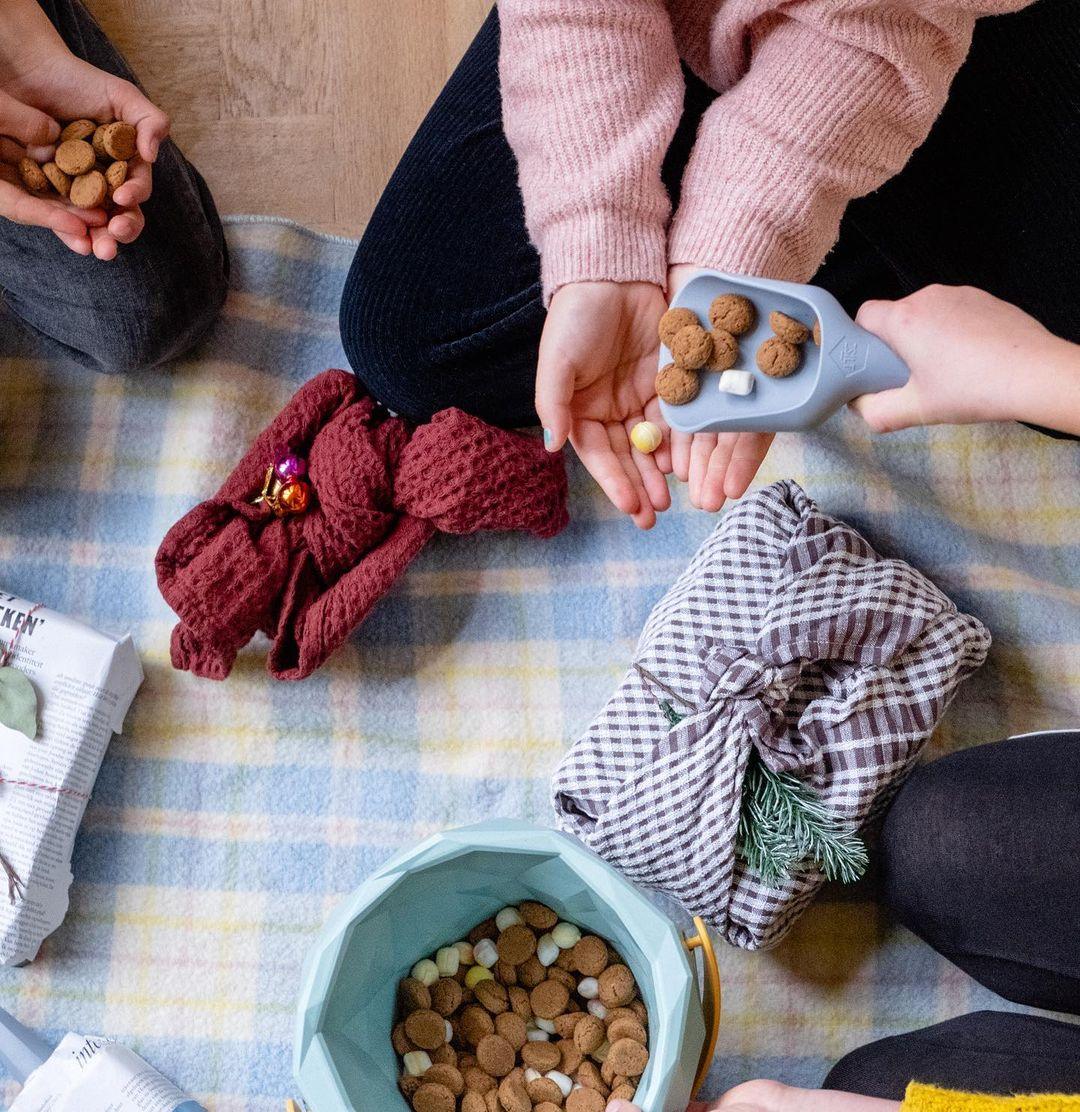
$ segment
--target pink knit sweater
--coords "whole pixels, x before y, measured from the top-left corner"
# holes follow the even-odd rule
[[[927,135],[945,101],[950,83],[966,55],[977,16],[1023,9],[1031,0],[638,0],[500,0],[501,38],[500,70],[505,129],[518,161],[528,229],[541,255],[546,298],[564,283],[582,280],[647,280],[665,286],[667,266],[681,262],[798,281],[809,280],[833,245],[847,201],[877,188],[900,169]],[[683,181],[681,203],[673,218],[659,169],[681,114],[684,87],[679,58],[720,94],[703,118]]]

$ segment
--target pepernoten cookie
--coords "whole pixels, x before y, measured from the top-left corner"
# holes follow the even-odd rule
[[[658,372],[655,381],[655,390],[660,399],[672,405],[681,405],[689,403],[697,396],[700,388],[700,381],[697,372],[684,369],[670,362]]]
[[[785,377],[791,374],[798,368],[801,358],[800,347],[779,338],[775,337],[763,342],[758,350],[756,359],[759,369],[771,377]]]
[[[44,164],[41,168],[43,173],[57,193],[65,198],[69,196],[72,182],[71,177],[62,171],[56,163],[51,161]]]
[[[118,160],[111,163],[104,172],[110,199],[117,189],[127,180],[128,164],[126,160]]]
[[[734,366],[739,356],[739,345],[734,335],[724,329],[714,328],[711,333],[712,345],[712,353],[705,366],[707,370],[724,371]]]
[[[672,340],[677,332],[683,328],[692,325],[700,325],[697,315],[692,310],[680,307],[667,310],[660,319],[658,330],[659,337],[662,343],[670,348]]]
[[[29,158],[21,158],[17,167],[20,178],[26,188],[30,191],[36,193],[42,193],[48,191],[50,184],[48,178],[39,165]]]
[[[62,143],[72,140],[90,140],[99,126],[96,121],[84,118],[70,122],[62,129],[58,141]]]
[[[745,296],[731,293],[719,295],[711,302],[709,310],[710,323],[714,329],[721,329],[730,333],[734,336],[739,336],[753,328],[756,318],[756,312],[752,302]]]
[[[679,366],[688,370],[697,370],[704,366],[712,354],[713,346],[711,335],[698,324],[691,324],[682,328],[673,336],[669,346],[674,362]]]
[[[57,165],[64,173],[74,177],[89,172],[94,168],[96,160],[93,148],[87,141],[73,139],[60,143],[56,148],[54,160]]]
[[[810,335],[810,330],[801,322],[779,311],[772,311],[769,317],[769,323],[775,335],[782,340],[792,344],[799,345],[805,343]]]
[[[506,908],[468,932],[467,939],[441,948],[432,959],[421,959],[398,985],[398,1014],[389,1039],[403,1066],[398,1088],[415,1112],[601,1112],[612,1098],[632,1100],[648,1061],[648,1015],[631,971],[605,939],[582,932],[536,900]]]
[[[69,199],[74,206],[81,208],[88,209],[97,207],[104,203],[108,195],[108,189],[105,176],[95,169],[74,178],[70,186]]]
[[[100,145],[111,159],[125,161],[130,159],[136,154],[136,130],[131,124],[121,121],[115,121],[105,125],[101,130]]]

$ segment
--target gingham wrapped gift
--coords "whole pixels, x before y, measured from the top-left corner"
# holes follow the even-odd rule
[[[732,507],[649,617],[624,681],[581,738],[569,750],[552,779],[558,825],[584,841],[636,882],[661,889],[701,916],[735,945],[754,950],[777,944],[829,876],[852,880],[864,863],[858,833],[885,805],[910,771],[960,683],[986,659],[990,636],[978,619],[962,613],[929,579],[901,560],[882,558],[856,530],[822,513],[797,483],[785,480]]]

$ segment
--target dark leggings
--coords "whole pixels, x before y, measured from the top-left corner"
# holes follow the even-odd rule
[[[1042,0],[1020,13],[978,21],[972,53],[958,76],[943,115],[906,168],[883,188],[849,206],[838,244],[816,278],[853,312],[867,297],[899,298],[933,282],[976,285],[1019,305],[1065,338],[1080,342],[1080,65],[1080,10],[1073,0]],[[497,68],[499,29],[494,10],[406,151],[368,225],[350,272],[341,307],[342,341],[353,369],[378,399],[413,420],[423,420],[453,404],[505,427],[535,423],[533,400],[536,355],[544,317],[538,255],[528,240],[513,154],[503,133]],[[688,74],[684,114],[662,172],[674,203],[700,118],[716,93]]]
[[[922,766],[900,792],[886,820],[882,843],[884,900],[900,922],[979,982],[1012,1002],[1080,1016],[1080,730],[1021,737],[964,751]],[[1041,1092],[1080,1093],[1080,1025],[1022,1013],[979,1012],[862,1047],[839,1061],[823,1087],[900,1100],[908,1081],[916,1080],[951,1088],[1003,1094]]]

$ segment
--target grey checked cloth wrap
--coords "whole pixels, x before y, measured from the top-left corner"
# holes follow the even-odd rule
[[[825,881],[822,873],[810,866],[771,890],[738,856],[736,844],[744,775],[753,749],[773,771],[793,773],[814,790],[832,815],[861,827],[883,809],[911,769],[961,681],[983,663],[991,637],[979,620],[964,614],[924,576],[902,561],[882,558],[854,529],[822,513],[797,483],[783,480],[734,505],[653,611],[640,638],[633,661],[678,697],[675,701],[632,666],[617,691],[559,765],[552,786],[557,822],[637,883],[663,890],[737,946],[753,950],[777,944]],[[685,718],[673,727],[661,706],[665,699]]]

